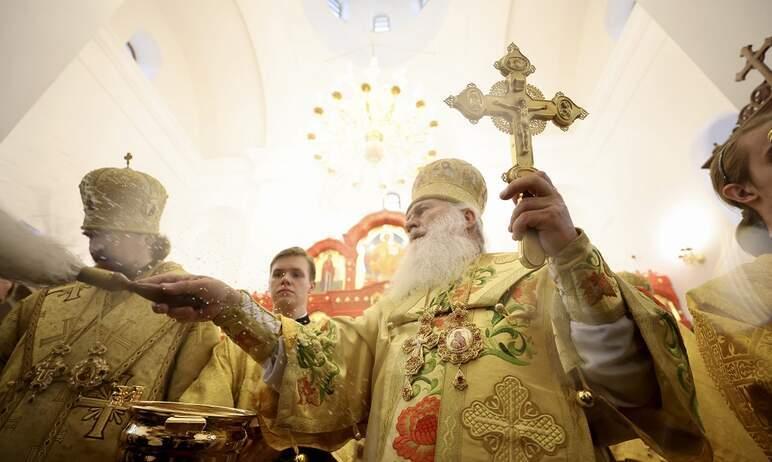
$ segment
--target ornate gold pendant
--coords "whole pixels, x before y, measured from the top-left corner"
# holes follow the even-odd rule
[[[407,356],[403,370],[406,377],[402,390],[402,396],[407,402],[413,397],[411,378],[420,372],[424,364],[424,357],[425,349],[431,350],[436,347],[439,341],[439,335],[434,331],[433,322],[436,311],[436,307],[432,307],[424,312],[419,319],[420,325],[418,332],[414,337],[406,339],[403,343],[402,347],[403,351]]]
[[[55,379],[63,375],[67,372],[68,367],[63,358],[66,355],[71,351],[69,345],[62,343],[58,343],[47,357],[39,362],[30,370],[24,376],[24,380],[28,383],[28,387],[32,392],[29,399],[30,401],[34,400],[36,394],[43,391],[48,388]]]
[[[460,304],[453,307],[453,311],[448,317],[445,329],[439,334],[438,351],[438,355],[443,362],[448,362],[455,365],[464,364],[477,358],[484,348],[481,330],[472,322],[467,320],[467,311],[465,306]]]
[[[461,304],[453,305],[453,312],[448,316],[446,328],[440,333],[438,345],[438,355],[441,361],[450,363],[459,366],[477,358],[483,349],[482,333],[476,325],[467,319],[468,313],[465,306]],[[453,385],[457,390],[462,391],[468,387],[468,383],[460,367],[453,380]]]
[[[433,329],[431,325],[423,324],[419,329],[418,333],[415,337],[407,339],[403,344],[403,352],[407,354],[408,358],[404,367],[404,373],[407,375],[414,375],[418,373],[423,366],[424,362],[423,358],[425,349],[430,350],[438,345],[439,335]]]
[[[89,350],[89,357],[79,362],[73,366],[69,380],[70,386],[78,390],[93,388],[102,384],[110,371],[110,367],[106,360],[101,357],[108,350],[102,343],[95,343]]]

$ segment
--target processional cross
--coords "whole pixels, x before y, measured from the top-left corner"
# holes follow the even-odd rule
[[[546,100],[539,89],[525,81],[536,69],[513,42],[508,48],[508,53],[493,64],[505,78],[491,86],[490,94],[486,95],[473,83],[468,84],[462,92],[455,96],[449,96],[445,101],[450,107],[458,110],[475,125],[483,116],[490,116],[495,126],[510,136],[512,161],[514,166],[501,176],[506,183],[535,172],[531,136],[543,132],[547,121],[551,121],[565,132],[577,118],[584,119],[588,113],[559,91],[551,100]],[[537,268],[545,263],[545,253],[540,244],[535,230],[529,230],[520,244],[520,261],[526,268]]]

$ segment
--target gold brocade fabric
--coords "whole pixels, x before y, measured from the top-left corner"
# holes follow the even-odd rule
[[[694,333],[684,326],[679,327],[688,353],[696,388],[700,415],[704,424],[706,435],[713,449],[714,462],[762,462],[768,460],[761,450],[754,442],[741,424],[720,393],[710,375],[706,370],[704,362],[697,346]],[[638,439],[612,446],[611,451],[617,461],[644,462],[660,462],[665,460],[640,440]]]
[[[696,345],[705,368],[723,398],[742,426],[768,460],[772,460],[772,254],[766,254],[757,258],[754,262],[743,265],[728,274],[713,280],[687,294],[687,301],[694,320]]]
[[[596,458],[593,435],[603,435],[602,446],[638,436],[676,460],[709,460],[694,408],[694,388],[678,332],[655,304],[613,276],[589,241],[579,239],[572,253],[577,261],[558,266],[560,272],[573,267],[573,274],[561,274],[560,280],[571,281],[558,291],[548,271],[523,269],[514,254],[485,254],[472,264],[462,280],[448,287],[410,295],[397,303],[387,297],[356,319],[342,317],[306,327],[283,318],[283,336],[288,354],[280,395],[272,391],[261,397],[260,421],[267,439],[284,440],[291,434],[298,443],[332,447],[352,436],[353,428],[366,429],[365,461],[590,461]],[[576,400],[577,386],[565,368],[580,362],[568,336],[568,312],[576,312],[582,304],[573,299],[569,310],[562,300],[567,297],[583,298],[585,309],[597,312],[586,317],[601,322],[630,313],[653,357],[662,404],[632,412],[615,410],[598,391],[592,414],[586,413]],[[471,279],[473,288],[466,304],[469,318],[483,333],[483,350],[477,358],[461,365],[442,362],[435,348],[427,348],[422,369],[409,379],[414,390],[409,401],[402,398],[404,384],[405,340],[416,337],[422,312],[429,306],[450,307],[458,293]],[[460,368],[469,385],[461,391],[453,383]],[[436,328],[442,329],[447,317],[436,316]]]
[[[113,460],[118,444],[118,436],[127,419],[126,409],[108,406],[113,384],[144,386],[143,400],[176,400],[195,378],[206,363],[219,336],[216,326],[210,323],[186,325],[153,313],[149,301],[127,292],[109,292],[80,283],[72,283],[35,293],[14,309],[0,326],[0,460],[17,461],[102,461]],[[61,358],[70,368],[88,356],[88,351],[97,339],[98,313],[103,312],[99,338],[108,349],[103,356],[111,369],[101,386],[79,391],[74,390],[67,381],[67,372],[55,378],[48,387],[38,392],[33,400],[25,374],[62,342],[70,342],[70,351]],[[162,263],[151,274],[182,270],[174,263]]]
[[[184,402],[209,404],[251,410],[258,410],[261,391],[267,386],[262,382],[263,368],[243,350],[227,337],[214,347],[211,358],[199,376],[181,396],[180,401]],[[252,442],[239,456],[239,461],[268,461],[276,459],[280,451],[271,447],[258,435]],[[336,459],[342,462],[353,462],[355,445],[353,441],[333,454]]]

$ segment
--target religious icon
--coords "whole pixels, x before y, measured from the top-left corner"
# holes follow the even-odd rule
[[[344,288],[345,276],[345,258],[341,253],[336,250],[325,250],[314,258],[314,262],[317,268],[317,276],[315,292],[325,292],[333,290],[341,290]]]
[[[403,229],[392,225],[384,225],[373,229],[359,243],[357,247],[359,256],[357,276],[358,287],[372,283],[390,280],[396,270],[407,243],[407,237]]]
[[[334,279],[335,274],[335,270],[334,266],[332,262],[332,257],[328,254],[322,266],[321,278],[320,283],[320,291],[326,291],[332,287]]]
[[[448,348],[451,352],[458,353],[465,351],[468,347],[471,342],[471,333],[468,329],[464,328],[457,328],[450,332],[446,340]]]

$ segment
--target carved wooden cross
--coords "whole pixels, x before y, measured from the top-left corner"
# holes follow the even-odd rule
[[[123,423],[122,419],[130,404],[141,399],[144,387],[142,386],[119,385],[115,384],[112,387],[112,391],[108,399],[106,386],[101,386],[99,392],[102,398],[82,396],[77,397],[74,407],[85,407],[89,409],[82,421],[95,420],[91,430],[83,437],[98,439],[104,439],[104,433],[108,424],[112,421],[119,425]]]
[[[501,177],[508,183],[519,177],[535,172],[531,136],[540,133],[544,130],[547,121],[551,121],[565,131],[577,118],[584,119],[588,113],[559,91],[551,100],[545,100],[540,90],[526,81],[527,76],[534,72],[535,68],[514,43],[509,46],[506,55],[494,63],[494,67],[506,78],[491,87],[490,94],[486,95],[473,83],[468,84],[462,92],[455,96],[449,96],[445,101],[450,107],[458,110],[473,124],[478,122],[483,116],[490,116],[497,128],[510,135],[512,159],[514,166]],[[537,234],[532,230],[526,234],[520,246],[520,261],[526,268],[533,268],[543,266],[545,259],[545,254],[539,243]]]

